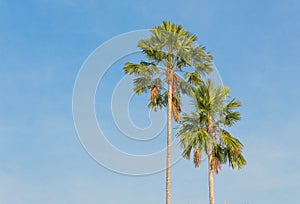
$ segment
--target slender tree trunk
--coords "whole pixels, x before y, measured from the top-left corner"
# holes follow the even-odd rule
[[[213,147],[211,143],[209,146],[208,164],[208,168],[209,190],[209,202],[210,204],[214,204],[214,177],[212,161],[213,159],[213,154],[212,156]],[[214,131],[212,125],[212,117],[210,116],[208,116],[208,133],[213,140],[214,138],[213,133]]]
[[[211,164],[212,160],[212,154],[210,154],[208,160],[209,177],[209,202],[210,204],[214,204],[214,176],[213,169]]]
[[[172,84],[170,80],[168,83],[168,117],[167,142],[167,160],[166,179],[166,204],[170,204],[170,191],[171,173],[171,151],[172,133],[172,93],[173,95]]]

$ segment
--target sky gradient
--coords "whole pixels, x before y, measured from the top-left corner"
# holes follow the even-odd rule
[[[150,28],[166,20],[182,25],[188,30],[198,36],[198,43],[203,44],[214,57],[214,62],[225,84],[231,88],[231,95],[240,99],[243,105],[241,109],[242,121],[230,131],[243,142],[248,165],[241,171],[231,170],[226,165],[215,179],[216,203],[223,203],[225,199],[228,204],[265,204],[298,203],[300,191],[299,155],[300,111],[298,107],[300,100],[299,79],[300,53],[300,2],[296,0],[270,0],[258,1],[242,0],[220,1],[213,0],[167,1],[162,2],[139,0],[128,1],[62,0],[30,0],[26,1],[0,0],[0,105],[0,203],[9,204],[47,204],[116,203],[121,204],[144,203],[164,203],[165,173],[136,177],[117,174],[101,166],[92,159],[81,145],[74,127],[72,115],[72,93],[76,77],[83,63],[93,50],[106,41],[117,35],[134,30]],[[191,161],[182,160],[172,167],[171,204],[185,204],[208,203],[208,195],[207,166],[205,162],[198,169],[194,168]],[[118,148],[130,152],[145,152],[163,148],[165,140],[163,136],[152,142],[152,146],[133,144],[125,140],[114,124],[110,114],[109,103],[100,99],[109,94],[118,80],[124,75],[122,71],[122,59],[106,73],[102,88],[98,89],[96,97],[97,116],[110,139]],[[142,126],[149,124],[145,96],[135,97],[134,108],[131,109],[133,121]]]

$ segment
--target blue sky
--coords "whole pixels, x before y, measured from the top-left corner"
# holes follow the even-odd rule
[[[300,2],[296,0],[271,0],[259,1],[242,0],[220,1],[213,0],[185,1],[141,1],[49,0],[30,0],[26,1],[0,0],[0,105],[0,203],[13,204],[107,203],[164,203],[164,172],[148,176],[135,177],[117,174],[97,164],[87,153],[80,143],[73,124],[72,111],[72,92],[77,74],[86,58],[101,44],[119,34],[139,29],[151,28],[166,19],[181,25],[199,37],[198,42],[205,45],[214,56],[216,65],[225,84],[231,88],[231,94],[241,100],[244,105],[241,109],[243,120],[231,130],[245,144],[245,155],[248,161],[247,167],[240,171],[234,171],[224,166],[223,170],[216,178],[216,203],[245,203],[261,204],[266,203],[296,203],[300,192],[299,154],[300,112],[297,106],[300,102],[299,79],[300,23]],[[208,203],[206,163],[196,170],[190,161],[181,160],[172,169],[172,204]],[[140,151],[137,144],[127,145],[123,140],[108,115],[111,111],[100,106],[101,102],[96,102],[99,120],[103,117],[109,117],[103,124],[116,146],[126,151]],[[133,120],[144,126],[148,121],[144,109],[146,97],[138,99],[132,112]],[[106,86],[111,87],[123,75],[120,63],[116,63],[106,76]],[[163,147],[164,138],[159,138],[147,151]],[[96,99],[110,90],[103,93],[98,89]],[[134,119],[138,116],[145,119]]]

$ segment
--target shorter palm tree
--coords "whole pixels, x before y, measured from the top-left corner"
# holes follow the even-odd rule
[[[177,137],[179,137],[181,145],[183,149],[183,156],[189,160],[193,150],[193,160],[195,167],[199,167],[203,154],[208,155],[209,184],[209,196],[210,204],[214,204],[214,174],[219,172],[223,163],[228,163],[230,167],[234,169],[237,168],[239,169],[246,165],[246,161],[242,153],[243,146],[241,142],[227,131],[223,128],[226,127],[231,126],[241,119],[240,114],[236,109],[241,106],[240,102],[234,98],[232,100],[228,100],[229,96],[229,88],[224,86],[214,87],[212,82],[209,80],[193,89],[193,103],[194,111],[189,114],[184,113],[179,123]]]

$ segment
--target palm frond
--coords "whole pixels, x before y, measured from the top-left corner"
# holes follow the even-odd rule
[[[181,98],[179,92],[175,92],[173,95],[172,100],[172,111],[174,120],[177,122],[179,121],[179,115],[181,111]]]
[[[213,156],[210,163],[211,165],[212,170],[217,174],[218,174],[221,169],[221,164],[220,160],[216,157]]]
[[[235,123],[241,119],[241,116],[239,112],[235,110],[237,108],[241,106],[241,102],[234,98],[226,105],[222,114],[221,123],[227,126],[231,126],[235,124]]]
[[[185,75],[186,80],[187,78],[187,82],[188,82],[195,85],[199,85],[202,81],[200,80],[201,76],[200,73],[194,72],[186,72]]]
[[[199,167],[199,166],[201,162],[201,151],[198,147],[196,150],[195,148],[194,155],[194,161],[193,159],[194,163],[195,168]]]
[[[224,164],[226,161],[233,169],[236,168],[240,169],[241,168],[246,165],[246,161],[242,153],[243,145],[239,140],[231,135],[230,134],[230,133],[225,130],[222,130],[222,133],[224,133],[220,136],[222,145],[223,145],[225,158]]]

